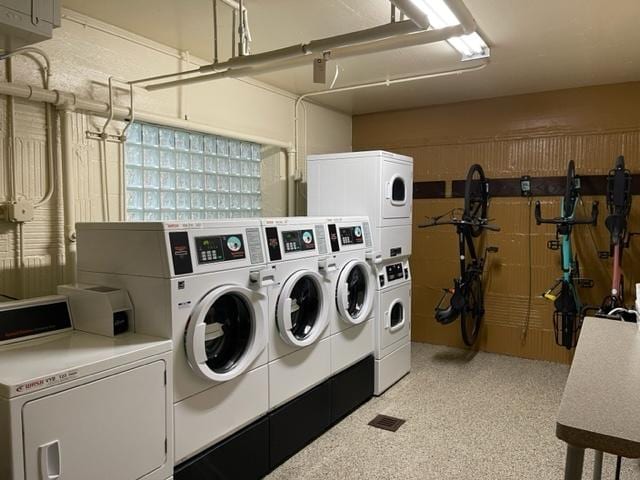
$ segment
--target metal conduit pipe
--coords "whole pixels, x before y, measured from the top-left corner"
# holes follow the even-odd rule
[[[184,72],[177,72],[134,80],[129,83],[137,84],[195,73],[220,72],[231,68],[254,67],[272,62],[280,62],[303,58],[307,61],[306,57],[312,54],[321,54],[325,51],[394,37],[400,35],[404,35],[423,30],[407,19],[407,21],[391,23],[351,33],[329,37],[261,53],[230,58],[228,61],[206,65]]]
[[[464,34],[465,28],[461,25],[434,30],[429,30],[392,37],[366,43],[340,47],[331,50],[330,59],[335,60],[360,55],[375,53],[413,46],[438,42],[456,36]],[[238,78],[262,74],[307,64],[309,59],[305,56],[260,66],[229,69],[225,71],[144,86],[147,91],[152,91],[176,87],[183,85],[195,84],[225,78]]]
[[[63,188],[64,231],[65,249],[65,283],[75,283],[76,279],[76,268],[77,252],[75,222],[75,192],[73,178],[73,151],[72,128],[74,111],[68,109],[63,109],[59,111],[60,119],[61,142],[62,164]]]
[[[428,28],[430,23],[428,17],[425,12],[418,7],[412,0],[391,0],[389,1],[404,13],[407,17],[412,22],[417,26],[424,29]]]
[[[465,73],[476,71],[486,68],[489,63],[488,59],[482,63],[463,68],[422,74],[414,75],[368,83],[358,84],[306,93],[299,96],[294,105],[294,145],[287,163],[287,176],[288,180],[287,187],[287,215],[295,215],[296,206],[295,203],[295,180],[299,169],[298,166],[299,142],[298,135],[298,112],[301,102],[305,99],[310,97],[383,86],[387,86],[421,80],[446,76],[459,75]]]

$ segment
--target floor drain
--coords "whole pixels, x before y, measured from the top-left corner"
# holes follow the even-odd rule
[[[385,430],[396,432],[402,424],[404,424],[406,420],[398,418],[385,415],[377,415],[373,420],[368,423],[368,425]]]

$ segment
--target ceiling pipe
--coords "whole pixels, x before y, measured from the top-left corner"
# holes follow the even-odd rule
[[[298,113],[300,104],[307,98],[311,97],[370,88],[377,87],[388,87],[397,84],[448,76],[459,75],[484,69],[490,63],[487,58],[484,62],[467,67],[450,70],[419,74],[396,78],[372,82],[357,84],[305,93],[299,96],[294,104],[294,142],[287,165],[287,214],[291,216],[296,214],[295,193],[295,182],[298,177],[300,152],[298,126]]]
[[[306,58],[312,54],[321,54],[325,51],[337,48],[385,39],[420,31],[419,27],[409,20],[402,22],[396,22],[346,34],[329,37],[261,53],[230,58],[228,61],[205,65],[185,72],[178,72],[134,80],[129,83],[137,84],[179,76],[196,73],[219,72],[244,67],[254,67],[268,63]]]
[[[387,38],[366,43],[336,48],[331,50],[330,58],[334,60],[367,54],[375,53],[419,45],[433,43],[441,41],[464,34],[464,27],[461,25],[434,30],[429,30]],[[308,58],[301,57],[254,67],[236,68],[204,75],[191,77],[144,86],[145,90],[152,91],[205,82],[225,78],[238,78],[257,75],[308,64]]]
[[[398,8],[402,12],[417,26],[423,29],[429,28],[430,23],[428,17],[425,12],[421,9],[411,0],[390,0],[390,2]]]

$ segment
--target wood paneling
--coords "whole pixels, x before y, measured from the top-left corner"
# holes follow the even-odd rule
[[[382,149],[413,156],[416,182],[453,181],[463,179],[470,164],[480,163],[490,179],[516,179],[523,175],[535,177],[560,177],[565,175],[568,160],[574,159],[579,175],[607,175],[617,155],[624,153],[627,165],[635,174],[640,172],[640,82],[533,94],[358,116],[353,121],[353,150]],[[477,346],[482,350],[561,362],[570,362],[571,354],[555,344],[552,325],[552,305],[539,297],[560,276],[559,253],[546,249],[546,241],[555,237],[553,225],[536,226],[532,211],[535,198],[497,197],[491,201],[490,216],[503,228],[500,233],[489,233],[483,242],[501,249],[489,259],[486,281],[486,309],[485,326]],[[418,194],[414,204],[413,256],[411,261],[414,279],[413,340],[461,346],[459,324],[443,327],[433,320],[433,309],[441,294],[441,288],[450,286],[457,273],[457,246],[454,228],[416,229],[424,219],[462,205],[460,198],[422,199]],[[599,303],[609,290],[611,261],[598,259],[597,250],[608,250],[609,235],[603,224],[606,211],[603,196],[585,196],[581,214],[588,215],[592,200],[600,200],[602,215],[596,228],[582,226],[574,228],[574,241],[583,274],[594,279],[596,287],[579,292],[586,303]],[[639,279],[640,240],[632,240],[631,248],[625,252],[625,270],[628,298],[634,295],[633,285]],[[559,197],[540,197],[545,217],[560,213]],[[631,230],[640,230],[640,202],[635,202],[632,211]]]

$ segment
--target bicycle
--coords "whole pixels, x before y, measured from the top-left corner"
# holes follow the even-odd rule
[[[581,277],[577,255],[573,256],[571,234],[574,225],[596,225],[598,214],[598,201],[593,202],[592,206],[591,217],[587,219],[576,219],[576,208],[580,198],[580,180],[575,173],[575,165],[572,159],[568,165],[564,195],[561,204],[561,216],[550,219],[542,218],[540,201],[536,201],[535,208],[536,225],[551,224],[556,225],[556,239],[547,242],[547,247],[551,250],[561,250],[562,275],[553,286],[543,293],[542,297],[553,302],[555,309],[553,317],[555,340],[559,346],[563,346],[569,350],[575,347],[583,317],[583,306],[578,295],[577,286],[590,288],[594,285],[592,280]]]
[[[610,250],[599,253],[601,259],[613,258],[612,273],[612,282],[610,294],[605,297],[596,315],[636,322],[637,312],[626,308],[624,301],[624,276],[622,272],[622,259],[624,249],[629,247],[629,242],[632,235],[628,229],[628,217],[630,213],[632,200],[631,187],[632,176],[629,170],[625,168],[624,157],[620,155],[616,160],[614,169],[610,170],[607,179],[607,188],[606,197],[608,213],[605,224],[610,233]]]
[[[468,172],[465,184],[464,208],[460,217],[454,216],[461,209],[454,209],[442,215],[430,218],[430,223],[419,225],[419,229],[443,225],[455,225],[459,242],[460,276],[454,280],[454,285],[452,289],[445,288],[442,296],[435,309],[435,319],[442,324],[451,324],[460,316],[462,339],[467,346],[471,346],[476,342],[484,313],[484,296],[482,284],[482,277],[488,253],[498,252],[498,247],[487,247],[479,259],[473,240],[481,235],[484,230],[500,231],[500,228],[489,223],[487,217],[489,193],[488,184],[481,166],[474,163]],[[443,308],[442,304],[450,294],[449,306]],[[449,218],[443,220],[448,214]]]

